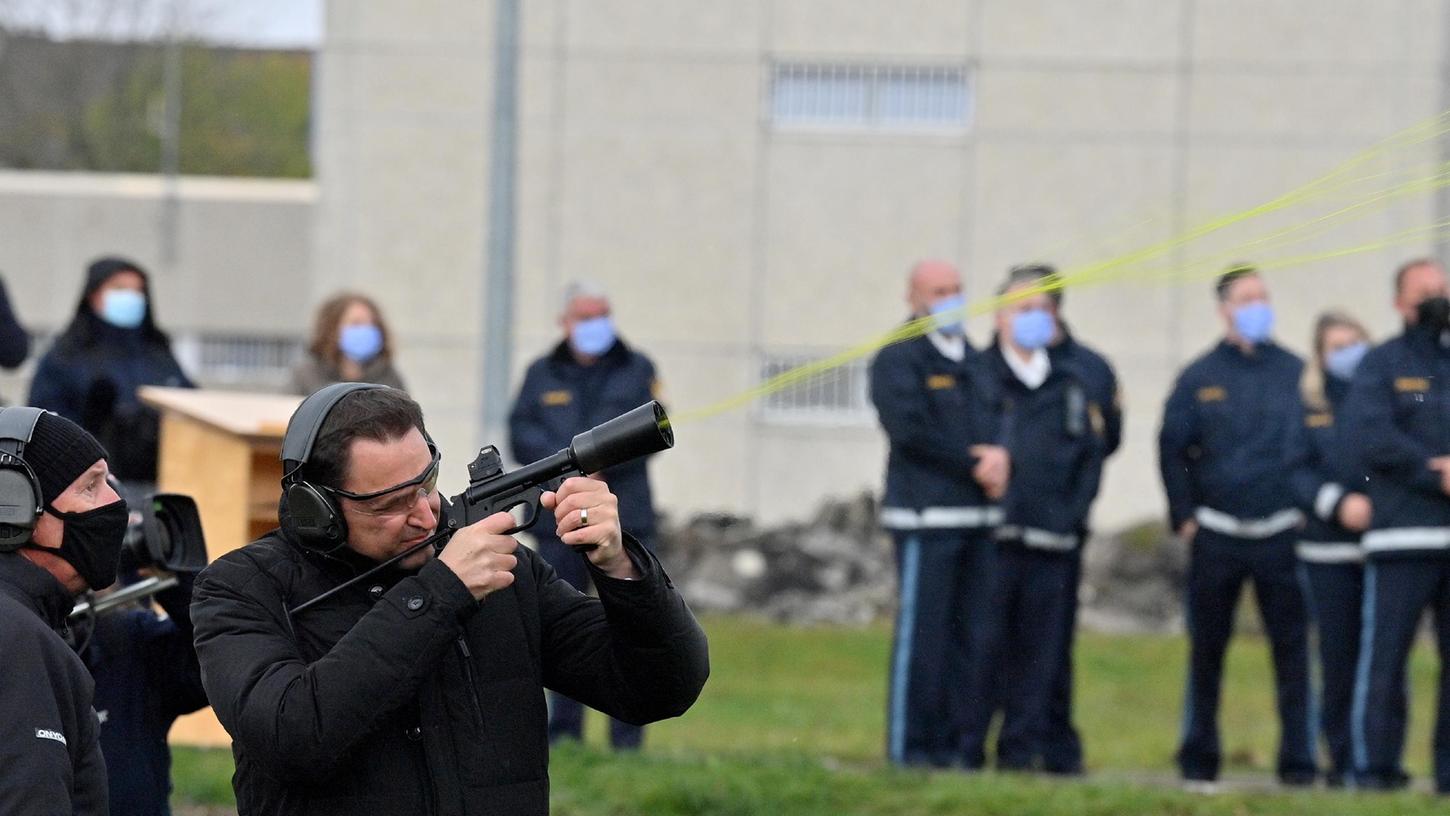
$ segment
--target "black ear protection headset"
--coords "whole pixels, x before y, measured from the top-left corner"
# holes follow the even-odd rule
[[[344,382],[326,386],[305,399],[290,419],[284,437],[281,454],[284,471],[282,482],[283,493],[279,516],[282,528],[293,540],[308,548],[330,554],[349,540],[346,519],[328,492],[306,480],[302,472],[312,453],[322,427],[331,411],[342,399],[355,392],[387,387],[368,383]]]
[[[30,542],[36,521],[43,510],[42,492],[36,475],[24,458],[25,447],[31,440],[35,426],[44,410],[31,407],[10,407],[0,409],[0,552],[14,552]]]

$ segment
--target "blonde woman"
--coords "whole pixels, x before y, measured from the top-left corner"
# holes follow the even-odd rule
[[[1370,346],[1368,334],[1360,323],[1343,312],[1327,312],[1317,319],[1313,341],[1313,360],[1305,369],[1301,388],[1305,407],[1303,424],[1290,437],[1293,489],[1307,520],[1296,548],[1307,582],[1311,615],[1318,632],[1318,653],[1322,686],[1320,728],[1331,759],[1326,779],[1330,786],[1343,786],[1353,771],[1350,724],[1360,640],[1364,553],[1359,540],[1371,521],[1372,509],[1369,498],[1359,490],[1365,479],[1346,450],[1345,430],[1338,421],[1338,411],[1348,393],[1353,373]]]

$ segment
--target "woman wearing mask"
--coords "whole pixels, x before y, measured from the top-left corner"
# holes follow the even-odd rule
[[[159,412],[141,403],[136,392],[143,385],[195,387],[172,355],[169,336],[157,326],[147,274],[136,262],[109,256],[93,262],[88,269],[85,284],[72,320],[39,362],[31,386],[28,404],[54,411],[89,430],[110,454],[111,472],[134,489],[156,482]]]
[[[1302,385],[1304,419],[1290,436],[1291,481],[1296,498],[1307,519],[1296,548],[1307,578],[1311,614],[1318,630],[1322,709],[1320,723],[1331,761],[1327,779],[1331,786],[1342,786],[1352,770],[1350,719],[1360,639],[1364,556],[1359,539],[1371,520],[1372,507],[1369,498],[1355,489],[1366,481],[1355,467],[1345,449],[1345,435],[1351,432],[1335,420],[1349,390],[1354,371],[1369,347],[1368,334],[1360,323],[1344,313],[1328,312],[1318,318],[1313,338],[1314,360],[1305,369]]]
[[[307,356],[293,368],[292,391],[305,397],[327,385],[342,381],[375,383],[405,390],[402,379],[393,366],[389,331],[375,303],[365,296],[354,293],[340,293],[319,306]]]

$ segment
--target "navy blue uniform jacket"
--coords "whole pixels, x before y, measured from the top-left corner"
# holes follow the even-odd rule
[[[1097,351],[1078,341],[1062,324],[1063,340],[1047,349],[1053,366],[1073,366],[1087,391],[1090,418],[1095,426],[1100,426],[1105,458],[1115,453],[1121,445],[1123,417],[1117,377],[1110,363]]]
[[[1368,493],[1374,506],[1373,523],[1363,539],[1367,557],[1381,557],[1402,554],[1450,554],[1450,499],[1441,489],[1440,474],[1427,466],[1431,458],[1450,454],[1450,351],[1425,331],[1414,328],[1368,352],[1356,373],[1344,412],[1354,451],[1369,472]]]
[[[648,358],[619,340],[590,366],[580,365],[564,341],[529,367],[510,416],[510,443],[514,458],[522,464],[536,461],[566,448],[574,436],[654,399],[658,391],[654,365]],[[645,459],[641,458],[606,471],[602,476],[618,499],[621,523],[629,532],[646,542],[654,537],[656,519]],[[552,536],[554,527],[547,517],[530,529],[532,534]]]
[[[956,362],[943,355],[926,335],[882,348],[870,366],[871,397],[889,441],[885,491],[882,504],[882,526],[897,530],[940,528],[957,529],[993,526],[1000,521],[1000,509],[989,501],[971,473],[977,461],[969,449],[976,444],[1003,444],[1000,386],[981,356],[968,345],[964,361]]]
[[[156,596],[169,617],[161,618],[148,608],[113,612],[97,618],[95,631],[82,656],[96,683],[94,706],[102,719],[100,740],[110,779],[110,799],[113,812],[146,816],[169,814],[171,756],[166,737],[176,718],[207,706],[197,658],[192,643],[193,632],[189,612],[191,576],[177,576],[183,584]]]
[[[1224,341],[1188,366],[1181,374],[1167,402],[1160,437],[1160,468],[1169,506],[1170,523],[1175,530],[1194,516],[1197,507],[1207,507],[1240,519],[1263,519],[1295,506],[1283,451],[1292,426],[1302,422],[1301,403],[1298,391],[1303,363],[1298,357],[1272,343],[1259,345],[1251,355]]]
[[[1302,422],[1294,427],[1287,448],[1292,486],[1297,504],[1304,513],[1306,521],[1301,537],[1302,541],[1320,543],[1351,543],[1359,541],[1360,536],[1338,524],[1338,510],[1346,494],[1366,492],[1368,478],[1348,447],[1355,429],[1344,424],[1342,410],[1351,384],[1325,373],[1325,394],[1328,405],[1304,408]]]
[[[1085,529],[1089,510],[1099,490],[1106,447],[1099,408],[1096,421],[1090,405],[1088,380],[1069,357],[1061,357],[1053,364],[1047,379],[1036,389],[1030,389],[1019,380],[1003,358],[1000,345],[994,345],[983,355],[1002,383],[1008,430],[1007,444],[1012,460],[1011,482],[1003,504],[1003,535],[1033,547],[1070,552],[1080,544],[1080,531]]]

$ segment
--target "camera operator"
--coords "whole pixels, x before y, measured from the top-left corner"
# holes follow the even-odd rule
[[[0,448],[13,458],[0,467],[4,542],[0,549],[0,729],[0,814],[108,813],[106,771],[98,741],[98,720],[92,705],[93,683],[80,659],[60,635],[78,594],[111,584],[127,520],[125,504],[107,482],[106,453],[92,436],[65,418],[23,407],[0,410]]]
[[[176,718],[204,708],[207,704],[195,651],[189,610],[194,574],[176,573],[176,585],[156,593],[154,597],[166,616],[158,616],[148,601],[99,614],[80,654],[95,681],[94,705],[101,722],[100,743],[108,771],[111,808],[114,813],[136,816],[169,816],[171,754],[166,737]],[[139,568],[123,552],[121,573],[132,578],[155,572],[151,566]]]
[[[585,596],[558,578],[552,567],[504,533],[515,525],[508,513],[496,513],[457,532],[439,554],[427,546],[377,575],[303,609],[298,606],[428,539],[439,525],[438,456],[427,436],[419,406],[403,392],[379,386],[340,383],[313,394],[294,413],[282,450],[304,450],[288,459],[279,529],[211,564],[198,578],[192,611],[205,687],[220,721],[233,737],[239,814],[368,813],[382,814],[471,813],[544,814],[548,808],[545,686],[636,725],[681,714],[695,701],[709,671],[704,634],[652,555],[621,531],[616,498],[602,481],[574,477],[542,498],[564,543],[585,548],[598,599]]]

